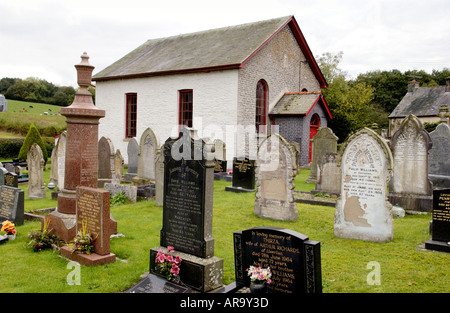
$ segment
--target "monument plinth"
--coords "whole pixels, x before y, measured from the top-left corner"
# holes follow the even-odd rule
[[[99,119],[105,116],[105,111],[99,109],[94,105],[91,94],[88,89],[91,84],[91,79],[94,66],[90,65],[88,61],[89,57],[85,52],[81,57],[82,60],[80,64],[75,65],[77,72],[79,88],[75,95],[73,103],[68,107],[61,108],[60,113],[66,117],[67,129],[64,186],[58,196],[58,206],[56,211],[48,215],[45,219],[50,219],[49,229],[56,235],[65,241],[72,240],[76,234],[76,190],[77,186],[81,186],[97,188],[98,154],[98,129]],[[115,224],[114,220],[110,221]]]

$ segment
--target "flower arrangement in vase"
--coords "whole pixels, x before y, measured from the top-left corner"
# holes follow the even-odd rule
[[[250,266],[246,271],[248,272],[248,276],[250,276],[250,282],[251,280],[250,289],[252,293],[265,293],[267,288],[267,284],[271,284],[272,280],[271,281],[272,274],[270,268],[271,267],[263,268],[260,266],[256,267],[254,266]]]
[[[94,247],[93,243],[96,238],[93,238],[91,234],[87,232],[87,222],[82,221],[82,229],[78,231],[78,232],[76,236],[72,242],[68,243],[68,245],[72,246],[72,252],[74,252],[86,254],[90,254],[94,251]]]
[[[14,240],[16,235],[16,231],[15,224],[7,220],[6,220],[2,222],[2,226],[1,231],[3,231],[5,232],[8,239],[9,240]]]
[[[158,251],[155,259],[156,267],[161,274],[165,276],[167,280],[177,282],[179,282],[180,265],[182,260],[179,256],[175,257],[169,253],[174,252],[174,248],[171,246],[167,246],[167,253],[161,252],[163,251]]]

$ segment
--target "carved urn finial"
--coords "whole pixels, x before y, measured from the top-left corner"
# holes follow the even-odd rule
[[[92,73],[95,67],[89,64],[89,57],[85,51],[81,57],[82,61],[79,64],[75,65],[75,67],[77,71],[78,81],[77,81],[80,88],[85,88],[87,89],[91,84]]]

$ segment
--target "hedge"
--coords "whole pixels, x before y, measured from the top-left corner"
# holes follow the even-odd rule
[[[17,158],[19,154],[20,150],[23,145],[25,138],[0,138],[0,158],[5,159],[13,158]],[[52,151],[55,145],[55,137],[42,137],[47,151],[47,155],[51,155],[51,151]]]

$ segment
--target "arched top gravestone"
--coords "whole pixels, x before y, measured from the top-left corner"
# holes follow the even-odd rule
[[[394,163],[394,174],[389,184],[390,193],[400,193],[422,195],[432,195],[432,186],[428,178],[428,151],[432,146],[431,138],[427,131],[423,128],[419,119],[413,115],[408,115],[402,122],[399,129],[393,135],[390,142]]]
[[[338,164],[341,168],[341,197],[336,204],[334,232],[337,237],[375,241],[387,241],[393,238],[392,206],[387,200],[386,190],[388,180],[392,173],[393,164],[391,152],[383,139],[371,129],[363,128],[349,137],[344,143],[338,157]]]
[[[40,199],[45,198],[46,194],[45,190],[44,177],[44,162],[42,150],[38,144],[34,143],[30,148],[27,155],[28,175],[29,179],[28,184],[28,199]]]
[[[260,217],[276,219],[277,220],[296,220],[298,215],[297,208],[293,195],[295,172],[294,173],[292,151],[289,144],[280,134],[273,134],[262,142],[259,147],[255,173],[256,173],[255,179],[257,187],[254,209],[254,213]]]
[[[137,173],[139,178],[148,180],[153,181],[155,180],[155,170],[156,152],[159,147],[159,143],[155,133],[151,128],[147,128],[143,133],[140,139],[139,150],[139,159]]]

